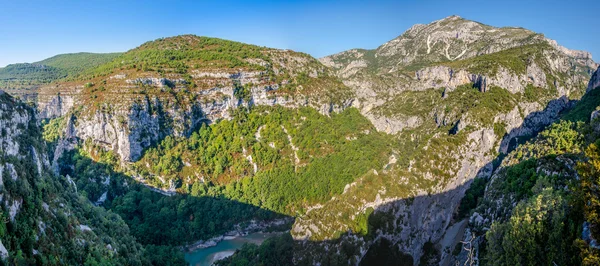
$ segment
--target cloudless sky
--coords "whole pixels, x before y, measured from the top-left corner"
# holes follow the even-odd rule
[[[374,48],[398,36],[411,26],[418,23],[424,24],[452,15],[456,15],[494,26],[518,26],[542,33],[569,48],[590,51],[600,61],[600,28],[598,24],[600,0],[549,0],[545,1],[513,0],[475,0],[461,1],[423,0],[401,1],[378,0],[362,1],[349,0],[343,1],[314,0],[302,1],[291,0],[285,1],[234,1],[230,0],[210,1],[129,1],[125,0],[49,1],[42,0],[24,1],[0,0],[0,67],[11,63],[39,61],[57,54],[77,52],[109,52],[126,51],[148,41],[163,37],[186,34],[216,37],[271,47],[301,51],[320,57],[354,48]]]

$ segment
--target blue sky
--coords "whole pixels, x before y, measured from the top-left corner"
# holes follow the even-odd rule
[[[222,38],[271,47],[291,49],[308,53],[316,57],[320,57],[353,48],[374,48],[398,36],[415,23],[427,23],[453,14],[494,26],[519,26],[543,33],[568,48],[591,51],[596,61],[600,61],[600,29],[598,22],[599,0],[497,1],[481,0],[459,1],[356,1],[352,0],[342,1],[266,1],[159,1],[94,0],[80,1],[22,1],[0,0],[0,67],[12,63],[38,61],[57,54],[75,52],[105,52],[126,51],[152,39],[183,34],[192,34]]]

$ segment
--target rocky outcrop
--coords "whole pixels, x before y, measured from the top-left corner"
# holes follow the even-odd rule
[[[81,254],[88,252],[90,248],[97,250],[102,254],[109,254],[107,245],[132,247],[126,258],[129,262],[133,258],[140,263],[143,249],[129,234],[129,230],[121,218],[100,208],[93,209],[92,205],[77,194],[76,188],[72,188],[63,181],[74,182],[69,178],[51,174],[46,144],[43,139],[35,110],[22,102],[2,93],[0,99],[0,203],[5,211],[3,223],[8,227],[20,227],[17,231],[6,231],[0,246],[0,258],[7,260],[35,261],[37,259],[46,260],[59,257],[65,264],[76,264],[80,258],[72,257],[70,252]],[[118,264],[120,254],[114,253],[108,258],[114,264]],[[29,247],[21,247],[18,243],[29,239],[34,239]],[[68,233],[69,237],[65,239],[62,235]],[[65,231],[68,223],[70,232]]]
[[[124,163],[138,160],[144,149],[168,136],[187,136],[201,124],[229,118],[234,109],[256,105],[279,105],[292,108],[307,106],[312,107],[325,114],[341,111],[353,104],[352,92],[339,81],[332,77],[330,70],[308,55],[294,52],[247,45],[244,49],[252,50],[257,57],[241,56],[232,51],[229,58],[205,64],[192,64],[184,59],[176,58],[171,60],[186,66],[185,73],[159,65],[145,65],[144,69],[136,68],[134,63],[133,69],[116,68],[106,74],[83,78],[68,82],[61,82],[41,87],[38,94],[38,107],[42,118],[49,119],[73,114],[73,137],[81,143],[88,140],[96,145],[115,152]],[[137,56],[139,51],[153,45],[158,51],[174,49],[164,43],[188,45],[188,49],[201,53],[208,48],[202,45],[207,38],[189,35],[183,35],[147,43],[126,53]],[[224,46],[228,41],[219,40]],[[236,67],[230,67],[227,62]]]
[[[39,107],[39,118],[44,119],[50,119],[60,117],[65,115],[74,105],[74,98],[69,95],[62,95],[59,93],[48,98],[42,97],[40,98],[43,99],[38,101]]]
[[[368,113],[364,116],[367,117],[376,128],[379,131],[384,132],[388,134],[395,134],[402,131],[406,129],[410,129],[415,128],[421,125],[423,121],[421,117],[417,116],[401,117],[394,117],[390,118],[383,116],[377,116],[371,113]]]
[[[385,116],[370,112],[380,106],[390,104],[384,99],[389,99],[408,91],[422,91],[434,88],[445,90],[444,95],[462,85],[472,84],[482,92],[486,92],[492,87],[504,88],[514,94],[524,93],[529,85],[557,92],[556,98],[573,93],[579,94],[582,87],[587,85],[591,71],[598,67],[588,52],[572,50],[566,48],[540,34],[521,28],[498,28],[471,21],[455,16],[451,16],[425,25],[415,25],[398,37],[373,50],[355,49],[333,55],[320,59],[322,63],[333,68],[346,85],[354,89],[357,96],[354,105],[377,126],[380,131],[394,133],[410,128],[415,119],[399,114]],[[527,60],[502,62],[490,54],[496,53],[496,57],[514,57],[516,53],[523,53],[521,57]],[[511,49],[517,47],[538,47],[530,51]],[[473,60],[479,56],[482,60]]]
[[[108,103],[104,103],[94,111],[89,112],[91,106],[85,106],[77,113],[72,126],[72,136],[83,141],[90,139],[96,145],[115,152],[125,162],[136,161],[141,157],[143,150],[167,136],[187,136],[202,123],[210,123],[219,119],[229,119],[233,110],[243,106],[258,105],[272,106],[277,105],[293,108],[304,107],[312,107],[324,114],[339,112],[352,105],[352,99],[349,98],[339,103],[314,101],[307,97],[302,96],[296,97],[278,94],[280,88],[278,84],[262,86],[252,84],[257,81],[258,72],[241,72],[233,74],[222,72],[212,72],[208,73],[195,73],[199,77],[229,77],[226,81],[249,87],[249,94],[243,98],[239,98],[233,86],[214,87],[210,89],[198,91],[192,100],[182,100],[172,95],[149,95],[127,94]],[[62,116],[73,110],[73,103],[88,96],[82,92],[65,96],[61,91],[76,91],[77,89],[64,88],[52,97],[47,91],[40,99],[39,109],[42,118],[53,118]],[[171,90],[183,90],[187,84],[184,80],[148,77],[148,78],[125,79],[126,75],[113,78],[125,80],[126,86],[150,86],[167,87],[172,86]],[[70,144],[59,146],[61,148],[75,146]],[[62,151],[54,153],[61,155]]]
[[[470,73],[463,69],[455,70],[449,67],[441,66],[427,67],[416,72],[416,77],[417,81],[414,85],[410,85],[412,90],[424,90],[434,88],[446,88],[450,91],[454,90],[456,87],[467,84],[473,84],[482,92],[487,91],[490,87],[494,86],[506,89],[512,93],[516,93],[523,92],[527,84],[531,84],[535,86],[543,88],[547,86],[546,80],[546,76],[542,70],[534,63],[527,67],[527,74],[518,75],[504,68],[500,67],[498,71],[495,75],[486,75],[474,73]]]
[[[569,101],[567,97],[564,96],[558,99],[550,101],[548,105],[542,110],[540,105],[536,103],[521,103],[510,112],[496,117],[494,121],[499,122],[507,125],[506,129],[508,133],[503,139],[500,145],[500,152],[507,154],[510,151],[511,147],[514,148],[515,142],[520,137],[530,137],[536,134],[547,126],[559,119],[559,113],[569,107]],[[527,115],[524,118],[517,114],[520,110]]]
[[[589,91],[596,88],[600,86],[600,68],[598,68],[594,73],[591,78],[588,84],[587,91]]]

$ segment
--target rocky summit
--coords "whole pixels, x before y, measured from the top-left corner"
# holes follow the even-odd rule
[[[215,265],[593,265],[600,263],[598,207],[600,70],[589,52],[568,49],[538,33],[523,28],[490,26],[453,15],[426,25],[418,24],[373,50],[354,49],[317,59],[304,53],[193,35],[183,35],[152,40],[123,53],[59,55],[33,64],[16,64],[0,69],[0,171],[1,194],[0,256],[5,264],[175,265],[205,263],[193,259],[210,247],[264,235],[271,236],[259,245],[245,245],[227,253],[209,255]]]

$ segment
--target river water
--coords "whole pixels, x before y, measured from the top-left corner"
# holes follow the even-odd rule
[[[217,260],[230,256],[245,243],[253,243],[259,245],[267,238],[277,235],[276,233],[253,233],[245,236],[239,236],[232,239],[224,240],[220,242],[215,246],[197,250],[185,254],[185,259],[191,266],[209,266]]]

